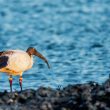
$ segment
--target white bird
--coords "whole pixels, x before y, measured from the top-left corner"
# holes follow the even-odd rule
[[[37,56],[43,60],[47,63],[48,68],[50,68],[50,66],[46,58],[41,54],[34,48],[33,47],[29,47],[26,52],[21,50],[12,50],[4,51],[0,52],[0,72],[4,72],[8,74],[10,77],[9,76],[10,87],[11,93],[12,91],[12,79],[13,81],[12,76],[14,75],[18,75],[20,76],[19,81],[20,87],[22,92],[22,76],[23,72],[31,68],[32,68],[33,64],[33,55]]]

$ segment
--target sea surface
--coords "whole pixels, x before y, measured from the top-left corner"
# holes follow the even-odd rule
[[[63,87],[69,84],[76,84],[83,83],[91,81],[95,81],[101,83],[103,83],[108,77],[110,73],[110,0],[0,0],[0,51],[11,49],[21,49],[25,51],[30,46],[34,47],[47,58],[51,66],[51,69],[48,69],[46,64],[40,59],[34,56],[34,63],[33,68],[28,71],[24,72],[23,77],[23,89],[27,89],[32,88],[36,89],[41,86],[51,87],[54,88]],[[0,91],[9,90],[9,83],[7,74],[0,73]],[[19,85],[19,76],[13,76],[13,90],[20,90]]]

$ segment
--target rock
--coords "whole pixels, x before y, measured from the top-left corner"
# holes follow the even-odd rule
[[[110,88],[106,88],[105,91],[106,95],[110,96]]]
[[[9,99],[8,101],[7,99],[7,104],[10,104],[14,102],[13,99]]]
[[[105,81],[105,84],[104,82],[102,86],[105,88],[110,88],[110,77],[109,79]]]
[[[101,90],[97,93],[97,96],[104,96],[106,94],[105,91]]]
[[[37,91],[39,96],[40,95],[42,97],[50,97],[55,94],[55,91],[54,91],[50,88],[40,87]]]
[[[1,98],[0,101],[0,105],[4,104],[3,100]]]
[[[24,104],[22,103],[26,103],[27,99],[27,98],[24,94],[20,94],[18,98],[18,102]]]
[[[3,99],[4,103],[8,103],[7,102],[9,99],[10,98],[6,95],[5,94],[2,98],[2,101]]]
[[[35,96],[35,90],[29,89],[31,90],[28,89],[22,92],[26,98],[34,98]]]
[[[41,110],[48,110],[47,106],[44,104],[43,103],[40,107]]]
[[[56,90],[51,88],[41,87],[39,89],[35,90],[30,89],[26,90],[21,91],[23,92],[15,92],[11,93],[6,91],[4,92],[0,92],[0,109],[3,110],[110,110],[110,80],[109,78],[106,82],[101,85],[98,84],[94,82],[91,82],[84,84],[69,85],[66,87],[60,89],[56,89]]]
[[[41,110],[53,110],[52,106],[50,102],[46,102],[46,101],[42,103],[40,107]]]

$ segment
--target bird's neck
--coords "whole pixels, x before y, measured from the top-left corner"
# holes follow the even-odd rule
[[[30,52],[28,51],[26,51],[30,57],[32,56]]]
[[[33,55],[30,55],[31,60],[33,61]]]
[[[31,54],[30,58],[31,58],[29,67],[30,69],[33,65],[33,56]]]

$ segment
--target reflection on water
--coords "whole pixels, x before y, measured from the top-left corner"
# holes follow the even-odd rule
[[[75,83],[82,83],[93,80],[91,81],[103,82],[107,78],[110,71],[110,33],[109,35],[110,29],[110,16],[109,12],[110,8],[110,0],[95,0],[91,1],[87,0],[70,0],[68,3],[68,0],[33,0],[35,1],[29,0],[10,0],[12,1],[6,0],[1,0],[0,3],[0,47],[1,51],[5,49],[21,49],[26,50],[29,46],[33,46],[45,56],[46,56],[50,63],[52,68],[48,70],[47,66],[44,62],[37,58],[35,58],[35,63],[32,69],[24,73],[23,76],[24,77],[23,82],[24,89],[29,88],[36,88],[40,86],[50,86],[55,88],[59,86],[59,85],[64,86],[68,84]],[[8,79],[6,74],[0,74],[0,90],[9,89]],[[18,77],[14,77],[14,82],[13,89],[19,89],[18,81]]]

